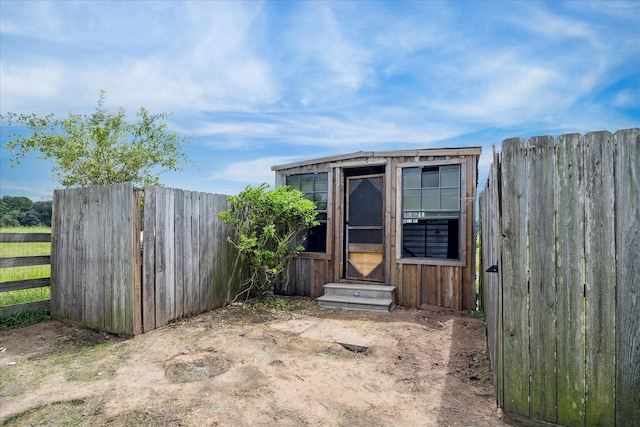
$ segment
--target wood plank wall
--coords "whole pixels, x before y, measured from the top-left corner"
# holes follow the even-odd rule
[[[525,142],[521,137],[503,141],[501,154],[494,158],[487,185],[480,197],[483,305],[487,314],[488,340],[497,402],[504,410],[507,418],[570,426],[596,425],[633,426],[640,418],[640,267],[637,261],[640,245],[640,128],[622,131],[563,135],[557,138],[537,137]],[[497,260],[498,274],[485,272]]]
[[[214,215],[229,208],[230,204],[225,195],[213,194],[150,186],[145,188],[144,219],[144,254],[143,267],[144,285],[142,291],[144,332],[156,329],[178,319],[223,306],[233,300],[240,288],[244,272],[238,253],[227,240],[231,232],[230,227]]]
[[[308,296],[312,298],[316,298],[324,294],[323,285],[332,282],[333,272],[333,264],[330,259],[310,257],[295,257],[291,262],[289,266],[289,279],[288,286],[284,293],[290,295]]]
[[[475,210],[477,159],[475,155],[469,156],[441,156],[410,158],[393,158],[392,163],[392,200],[397,201],[395,193],[400,186],[397,182],[397,175],[396,170],[398,163],[407,162],[417,162],[464,161],[466,181],[465,195],[461,202],[461,220],[465,229],[461,248],[463,265],[448,265],[436,261],[426,264],[413,264],[409,261],[397,262],[398,255],[395,246],[391,246],[390,255],[392,266],[391,283],[397,287],[396,292],[397,304],[407,307],[417,307],[423,304],[429,304],[459,310],[466,310],[475,309],[476,305],[475,290]],[[395,236],[402,231],[396,229],[396,216],[402,214],[398,211],[402,208],[398,203],[393,203],[391,207],[391,241],[395,242]]]
[[[140,273],[134,261],[139,255],[139,234],[140,227],[138,194],[131,183],[75,189],[55,190],[54,196],[52,226],[51,283],[51,316],[55,319],[82,323],[89,327],[121,334],[133,335],[141,332],[140,309]]]

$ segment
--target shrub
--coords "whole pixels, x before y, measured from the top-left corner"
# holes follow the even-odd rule
[[[266,183],[256,187],[249,186],[237,195],[228,197],[233,207],[216,215],[224,221],[232,226],[235,238],[229,240],[239,251],[244,261],[250,269],[250,276],[244,284],[236,299],[243,294],[248,298],[251,294],[260,297],[273,291],[281,291],[286,288],[288,281],[287,271],[290,260],[303,250],[302,242],[295,239],[301,231],[319,224],[315,219],[316,215],[314,202],[305,199],[300,191],[284,186],[271,191]]]

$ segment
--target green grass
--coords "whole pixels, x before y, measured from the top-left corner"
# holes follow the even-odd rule
[[[51,233],[51,227],[43,226],[37,226],[29,227],[19,226],[17,227],[0,227],[0,233]]]
[[[0,282],[6,282],[11,281],[33,279],[46,277],[50,277],[50,265],[39,265],[37,266],[33,266],[13,267],[0,269]]]
[[[472,318],[476,318],[486,320],[486,313],[481,309],[477,310],[475,310],[471,311],[471,316]]]
[[[20,327],[41,322],[50,319],[49,312],[46,308],[32,312],[24,312],[13,315],[11,315],[0,317],[0,330],[13,327]]]
[[[0,242],[0,258],[24,256],[29,256],[50,255],[51,251],[51,242],[40,242],[26,243],[28,242],[12,243]]]
[[[42,287],[40,288],[34,288],[0,293],[0,307],[17,304],[32,302],[50,300],[50,287]]]

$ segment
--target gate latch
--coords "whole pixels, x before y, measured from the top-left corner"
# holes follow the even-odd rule
[[[491,266],[485,271],[487,272],[494,273],[498,273],[498,266],[499,265],[495,264]]]

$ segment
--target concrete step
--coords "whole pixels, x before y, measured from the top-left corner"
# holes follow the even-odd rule
[[[317,298],[317,301],[320,306],[326,308],[336,308],[350,310],[359,310],[370,311],[389,312],[395,305],[392,299],[373,298],[335,295],[325,295]]]
[[[348,283],[350,284],[342,283],[329,283],[324,285],[324,295],[327,296],[331,295],[340,296],[348,296],[366,298],[372,298],[389,299],[394,300],[394,295],[395,287],[387,285],[374,285],[366,283],[360,284]]]

